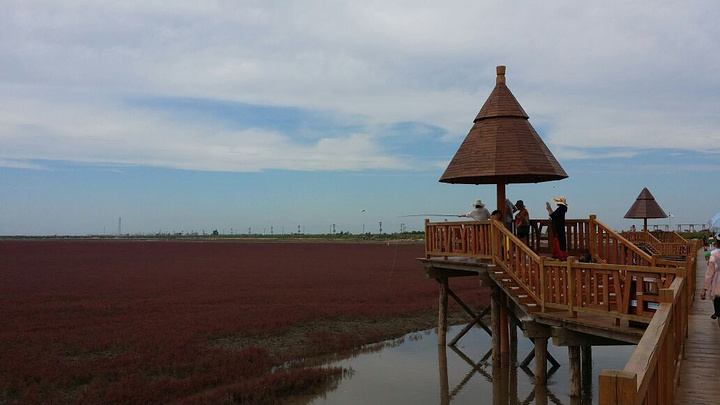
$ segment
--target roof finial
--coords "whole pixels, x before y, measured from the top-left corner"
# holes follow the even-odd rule
[[[505,74],[506,66],[501,65],[496,67],[497,74],[496,83],[497,84],[505,84]]]

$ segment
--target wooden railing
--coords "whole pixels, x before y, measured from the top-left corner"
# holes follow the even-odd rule
[[[593,256],[603,260],[607,263],[612,264],[616,264],[638,266],[654,266],[653,257],[608,227],[602,224],[594,215],[590,217],[590,249]]]
[[[674,402],[675,392],[679,376],[677,372],[683,357],[687,332],[687,294],[690,289],[684,277],[677,277],[669,288],[660,290],[660,304],[638,345],[623,370],[602,370],[599,376],[599,403],[603,405],[670,404]]]
[[[483,259],[492,259],[491,226],[491,221],[467,221],[432,223],[427,220],[425,222],[425,233],[426,257],[437,256],[450,257],[448,256],[467,257],[471,257]]]
[[[632,243],[639,245],[646,245],[663,257],[684,257],[697,250],[692,250],[695,244],[686,240],[675,232],[671,232],[655,231],[651,232],[647,231],[641,231],[637,232],[622,232],[621,235]]]
[[[613,318],[616,326],[621,319],[648,324],[659,303],[659,291],[667,287],[678,277],[682,277],[686,271],[682,268],[665,268],[638,266],[623,266],[608,264],[580,263],[570,259],[566,262],[549,261],[544,263],[545,272],[544,299],[542,303],[543,308],[567,310],[574,317],[580,312]]]
[[[668,287],[678,275],[684,276],[685,262],[665,261],[654,258],[601,223],[592,215],[589,220],[570,220],[567,229],[569,246],[576,250],[589,249],[598,263],[581,263],[571,257],[566,261],[559,261],[541,256],[532,248],[548,238],[542,231],[550,225],[544,221],[532,221],[538,230],[528,246],[512,234],[498,221],[449,222],[433,223],[426,221],[426,256],[449,256],[470,257],[491,260],[512,277],[543,312],[551,310],[566,310],[574,316],[579,312],[591,313],[613,319],[613,323],[618,324],[621,319],[648,324],[659,303],[658,298],[659,290]]]
[[[567,219],[565,227],[566,228],[567,250],[570,255],[580,255],[582,251],[588,247],[588,242],[589,220],[575,219]],[[551,253],[550,240],[553,237],[551,224],[551,220],[537,220],[531,219],[530,222],[531,231],[529,240],[529,244],[532,249],[539,254]]]

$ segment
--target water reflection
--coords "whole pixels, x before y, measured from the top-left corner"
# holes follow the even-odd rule
[[[338,385],[317,397],[290,402],[316,405],[327,404],[431,404],[452,405],[485,403],[518,405],[543,404],[566,405],[587,405],[597,401],[597,390],[594,385],[601,369],[623,368],[635,346],[593,347],[593,366],[582,369],[583,375],[582,398],[569,398],[568,356],[567,348],[548,345],[548,352],[559,362],[548,370],[548,387],[534,387],[534,372],[528,367],[521,367],[514,361],[505,366],[493,368],[490,349],[491,345],[490,337],[477,327],[469,333],[454,347],[437,346],[437,335],[433,330],[407,335],[405,338],[364,347],[361,354],[335,358],[326,365],[336,367],[342,367],[351,371]],[[532,342],[520,336],[518,340],[518,349],[521,354],[533,351]],[[454,336],[462,328],[454,326],[448,335]]]

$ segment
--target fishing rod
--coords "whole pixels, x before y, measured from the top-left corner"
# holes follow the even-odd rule
[[[425,216],[446,217],[458,217],[458,215],[456,214],[411,214],[407,215],[399,216],[401,217],[406,217]]]

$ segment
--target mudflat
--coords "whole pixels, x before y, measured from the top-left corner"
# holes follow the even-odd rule
[[[340,371],[298,366],[282,371],[275,367],[292,360],[348,350],[365,344],[436,326],[438,284],[426,278],[421,264],[416,259],[425,255],[422,243],[275,243],[73,240],[29,241],[0,241],[0,309],[4,320],[0,325],[0,403],[171,403],[233,403],[252,401],[270,401],[324,384]],[[477,287],[477,279],[453,280],[453,290],[474,307],[488,305],[488,293]]]

